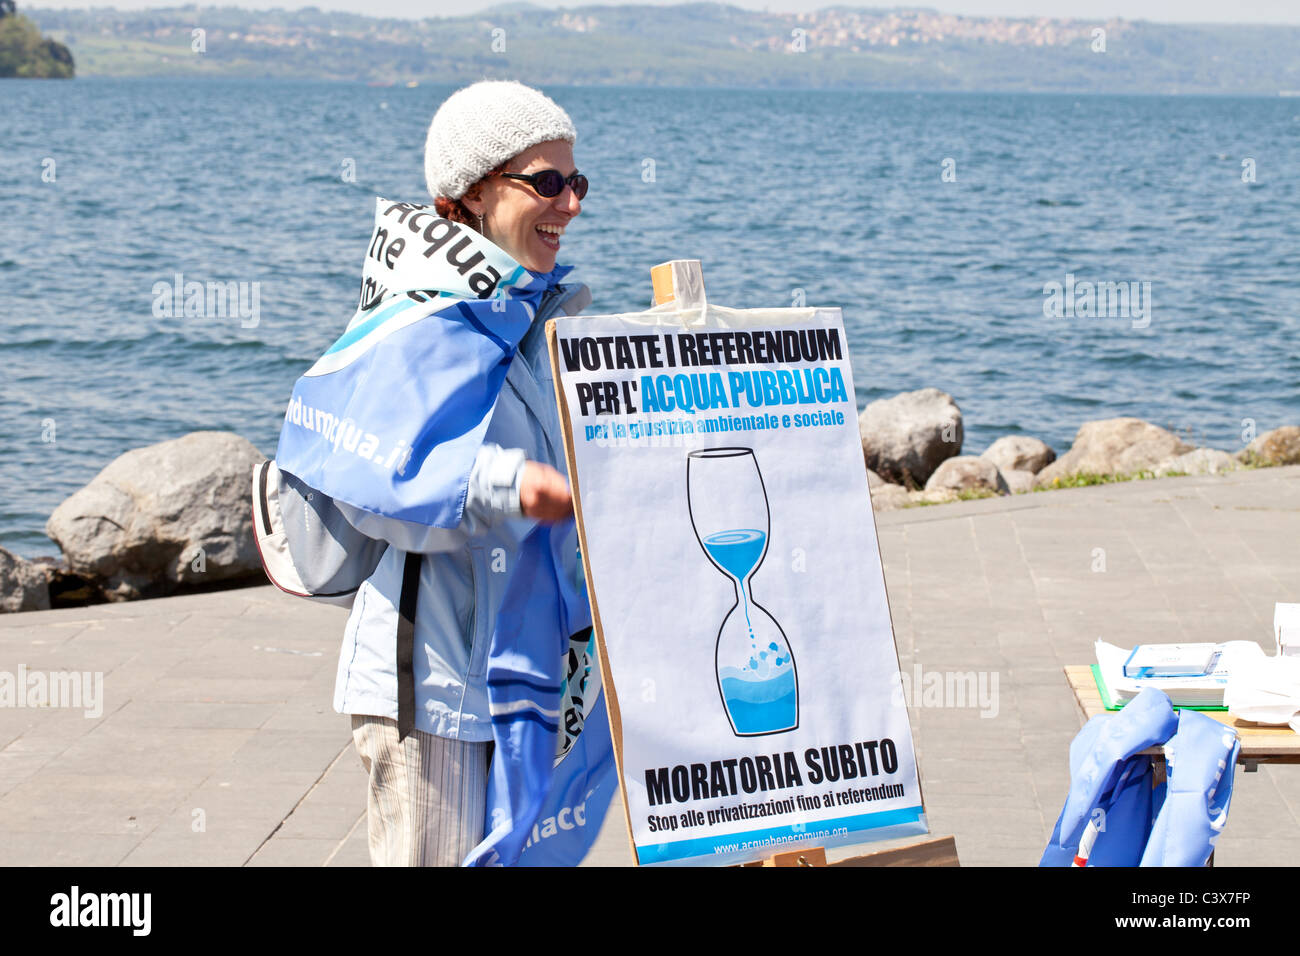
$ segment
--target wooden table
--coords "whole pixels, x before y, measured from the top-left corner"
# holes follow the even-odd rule
[[[1228,711],[1201,711],[1207,716],[1235,730],[1241,739],[1237,762],[1243,765],[1246,772],[1255,772],[1260,763],[1300,764],[1300,735],[1285,726],[1262,725],[1240,719]],[[1064,668],[1065,675],[1074,696],[1075,701],[1085,721],[1096,715],[1116,712],[1106,711],[1089,665],[1071,665]],[[1154,757],[1157,782],[1164,779],[1165,771],[1163,749],[1158,746],[1142,751]]]

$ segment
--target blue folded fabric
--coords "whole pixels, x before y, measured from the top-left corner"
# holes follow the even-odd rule
[[[1164,798],[1141,859],[1141,866],[1204,866],[1214,848],[1215,842],[1226,824],[1235,775],[1234,770],[1240,744],[1237,733],[1205,714],[1183,708],[1180,712],[1177,732],[1167,747],[1167,782]]]
[[[1159,690],[1148,687],[1117,713],[1092,717],[1070,744],[1071,787],[1056,826],[1040,861],[1040,866],[1072,866],[1087,828],[1093,826],[1093,842],[1088,860],[1091,865],[1138,865],[1149,831],[1153,812],[1150,757],[1140,756],[1141,751],[1164,742],[1174,733],[1178,721],[1167,696]]]
[[[1185,708],[1176,715],[1165,692],[1148,687],[1116,714],[1091,718],[1070,746],[1071,788],[1039,866],[1204,866],[1227,819],[1239,742],[1237,732],[1205,715]],[[1140,752],[1164,743],[1167,765],[1167,780],[1155,786],[1151,757]]]

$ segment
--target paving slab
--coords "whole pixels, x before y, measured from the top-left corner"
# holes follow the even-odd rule
[[[908,700],[932,831],[954,835],[964,864],[1036,865],[1068,790],[1068,746],[1081,724],[1060,667],[1092,660],[1093,641],[1251,639],[1269,648],[1273,602],[1300,600],[1300,466],[1107,485],[907,509],[880,514],[877,525],[901,665],[906,674],[952,674],[952,690],[975,687],[975,698],[927,697],[922,686]],[[0,670],[74,671],[103,677],[101,711],[51,706],[0,709],[0,865],[369,865],[365,816],[366,776],[351,744],[350,720],[332,710],[332,684],[346,611],[290,598],[268,586],[156,600],[0,616]],[[1300,766],[1264,766],[1248,775],[1239,768],[1229,824],[1216,850],[1216,865],[1291,865],[1300,855]],[[615,799],[585,866],[632,866],[621,798]],[[832,860],[906,841],[831,850]]]

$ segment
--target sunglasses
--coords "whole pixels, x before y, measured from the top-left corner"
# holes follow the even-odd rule
[[[503,177],[518,180],[529,183],[537,194],[544,198],[553,198],[559,195],[567,183],[572,188],[575,195],[580,202],[585,196],[589,186],[587,177],[576,171],[566,178],[556,169],[547,169],[530,174],[523,174],[502,172],[497,174]]]

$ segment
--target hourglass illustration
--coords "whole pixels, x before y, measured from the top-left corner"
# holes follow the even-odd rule
[[[736,736],[756,736],[787,731],[798,727],[798,693],[795,663],[785,636],[777,621],[752,598],[752,578],[766,555],[770,514],[764,484],[752,448],[724,447],[690,452],[687,457],[688,507],[695,534],[709,560],[734,583],[736,600],[719,628],[716,646],[717,681],[723,704]]]

